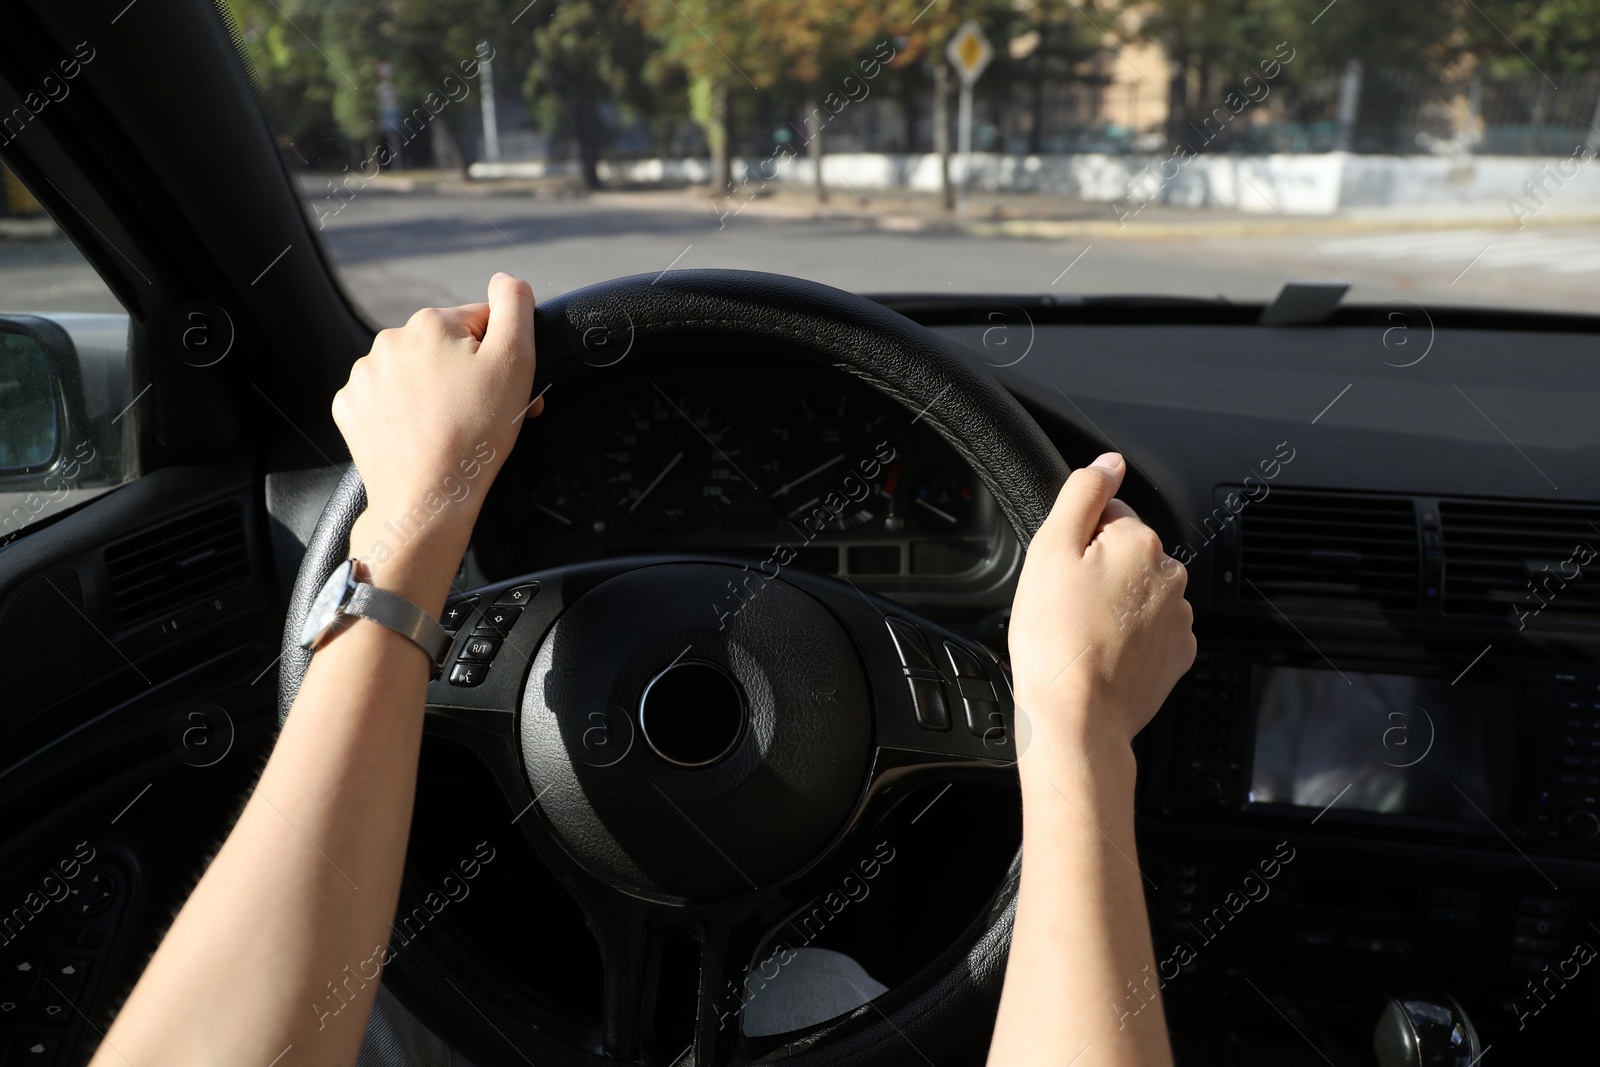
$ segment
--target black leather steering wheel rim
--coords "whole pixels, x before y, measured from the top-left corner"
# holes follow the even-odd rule
[[[644,351],[698,343],[739,345],[749,350],[767,350],[851,374],[916,414],[955,449],[987,486],[1025,547],[1046,517],[1069,470],[1052,443],[1016,400],[943,338],[874,302],[821,284],[765,273],[717,270],[688,270],[618,279],[577,290],[541,304],[534,319],[539,366],[535,392],[578,375],[601,373]],[[797,1065],[850,1061],[923,1062],[922,1048],[950,1048],[973,1036],[972,1017],[992,1014],[999,993],[1014,915],[1020,850],[1000,888],[964,935],[909,985],[805,1035],[782,1060]],[[310,539],[290,601],[280,663],[279,718],[286,718],[311,659],[296,639],[312,601],[332,570],[348,553],[349,533],[367,501],[359,475],[352,465],[337,484]],[[386,978],[410,1009],[442,1036],[466,1049],[504,1049],[508,1036],[442,977],[437,961],[421,945],[392,963]],[[578,1066],[612,1061],[563,1045],[533,1027],[518,1039],[538,1042],[538,1062]]]

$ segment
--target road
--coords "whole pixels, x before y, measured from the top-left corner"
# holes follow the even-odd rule
[[[1264,301],[1288,281],[1350,281],[1349,302],[1530,307],[1593,313],[1600,274],[1600,227],[1591,223],[1517,231],[1499,221],[1404,231],[1318,220],[1208,219],[1184,211],[1133,219],[1118,231],[1100,205],[1091,223],[1034,226],[1057,235],[1042,238],[982,235],[917,228],[924,220],[889,209],[858,211],[855,217],[796,219],[749,210],[723,218],[685,195],[609,194],[586,201],[481,195],[469,189],[429,196],[375,196],[353,200],[327,226],[326,237],[353,293],[383,325],[400,324],[417,306],[481,299],[483,280],[496,269],[526,275],[541,293],[558,293],[612,277],[694,267],[732,267],[798,275],[857,292],[1163,294]]]
[[[1221,217],[1201,212],[1143,213],[1118,230],[1101,204],[1076,221],[998,223],[977,215],[968,231],[933,222],[909,206],[836,195],[832,218],[792,217],[813,210],[794,199],[780,205],[757,204],[723,217],[692,193],[608,193],[586,199],[504,195],[477,184],[451,185],[436,192],[362,192],[325,220],[324,238],[354,298],[378,325],[397,325],[419,306],[480,300],[487,275],[502,269],[527,277],[546,296],[617,276],[696,267],[732,267],[794,274],[860,292],[1163,294],[1254,300],[1268,299],[1286,280],[1351,282],[1350,302],[1518,307],[1593,313],[1600,274],[1600,226],[1588,221],[1530,227],[1520,233],[1496,215],[1449,224],[1409,218],[1393,221]],[[115,303],[63,242],[0,241],[0,307],[36,309],[115,310]],[[295,270],[291,256],[271,269]],[[263,269],[278,250],[262,249]],[[1034,236],[995,235],[996,229]]]

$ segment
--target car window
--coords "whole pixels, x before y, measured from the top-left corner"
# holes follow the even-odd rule
[[[134,446],[138,396],[130,391],[129,318],[105,282],[11,171],[0,167],[5,195],[0,220],[0,547],[138,475]]]
[[[513,270],[547,295],[615,276],[717,266],[784,272],[863,292],[1101,294],[1269,300],[1290,280],[1347,284],[1350,302],[1590,310],[1600,267],[1600,185],[1594,169],[1596,76],[1583,46],[1600,27],[1589,7],[1573,7],[1571,34],[1555,34],[1541,7],[1505,0],[1455,7],[1439,0],[1403,4],[1074,0],[597,0],[397,0],[220,0],[315,227],[354,298],[376,322],[399,324],[418,306],[478,299],[492,270]]]
[[[124,310],[108,286],[11,170],[0,165],[4,196],[0,204],[0,310],[24,312],[72,312],[119,313]]]

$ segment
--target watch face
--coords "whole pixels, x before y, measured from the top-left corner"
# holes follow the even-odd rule
[[[314,648],[338,619],[354,588],[353,573],[353,561],[347,559],[338,565],[316,597],[308,613],[300,634],[301,646],[305,648]]]

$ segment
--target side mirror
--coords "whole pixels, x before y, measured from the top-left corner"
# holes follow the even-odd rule
[[[38,337],[27,331],[9,329],[0,325],[0,409],[5,415],[0,421],[0,476],[16,476],[40,472],[52,466],[59,455],[68,393],[61,381],[63,370],[76,371],[75,354],[69,352],[65,361],[58,352],[54,360]]]
[[[123,315],[41,315],[0,314],[0,543],[41,518],[86,499],[89,488],[108,489],[127,480],[122,461],[124,427],[115,424],[127,387],[127,317]]]

